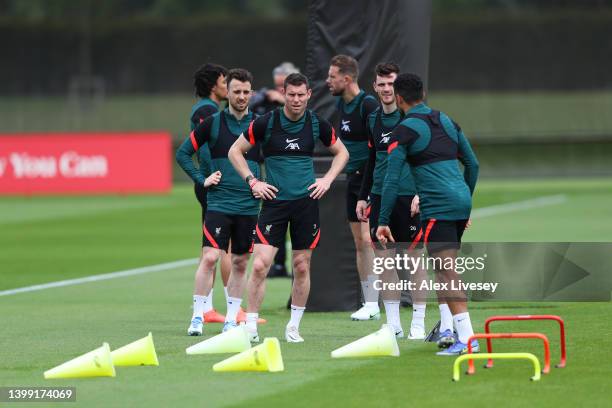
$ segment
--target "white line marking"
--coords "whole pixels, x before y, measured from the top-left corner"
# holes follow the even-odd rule
[[[560,204],[567,201],[567,196],[562,194],[560,195],[556,195],[546,196],[528,200],[520,201],[480,208],[476,209],[472,211],[471,218],[482,218],[518,211]]]
[[[81,278],[65,280],[30,286],[0,291],[0,297],[23,293],[43,290],[51,288],[62,287],[117,278],[125,277],[167,270],[179,267],[196,265],[199,261],[196,257],[182,260],[154,265],[138,268],[115,272],[90,276]],[[496,215],[541,207],[560,204],[568,200],[565,195],[551,195],[527,200],[492,206],[475,209],[472,213],[472,218],[483,218]]]
[[[100,281],[149,273],[163,271],[180,267],[195,265],[200,261],[196,258],[192,258],[165,263],[127,270],[103,274],[96,275],[80,278],[65,280],[30,286],[0,291],[0,297],[23,293],[43,290],[51,288],[70,286],[84,283]]]

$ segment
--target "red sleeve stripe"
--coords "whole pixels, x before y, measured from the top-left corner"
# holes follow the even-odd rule
[[[336,143],[336,137],[334,128],[332,127],[331,141],[330,146]]]
[[[309,248],[309,249],[313,249],[316,248],[317,245],[320,238],[320,228],[315,238]]]
[[[190,136],[191,142],[193,146],[196,151],[199,149],[196,138],[195,137],[195,133],[193,130],[190,134]]]
[[[428,224],[426,228],[424,239],[424,243],[427,244],[429,239],[429,235],[436,221],[436,219],[430,219]]]
[[[270,245],[268,241],[266,240],[264,236],[261,232],[258,225],[256,225],[256,232],[259,239],[263,244]]]
[[[387,153],[390,154],[398,145],[398,141],[395,141],[389,145],[388,148]]]
[[[205,224],[203,227],[203,231],[207,240],[214,246],[212,247],[219,249],[219,247],[217,243],[209,232],[206,228]]]
[[[253,133],[253,129],[254,121],[252,121],[249,126],[248,131],[249,142],[251,145],[255,145],[255,138]]]

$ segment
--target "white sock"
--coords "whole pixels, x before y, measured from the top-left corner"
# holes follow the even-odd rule
[[[401,324],[400,320],[399,311],[400,302],[393,300],[384,300],[384,305],[387,318],[387,324],[391,325],[396,329],[401,329]]]
[[[470,336],[474,334],[469,314],[469,312],[463,312],[465,313],[460,313],[453,316],[453,320],[458,333],[458,337],[460,342],[466,344]]]
[[[227,300],[229,296],[228,294],[228,290],[226,286],[224,286],[224,292],[226,301]]]
[[[302,317],[305,310],[305,307],[296,306],[292,304],[291,307],[291,317],[289,323],[288,321],[287,327],[291,327],[291,326],[295,327],[299,329],[300,322]]]
[[[207,303],[208,305],[208,299],[206,296],[198,295],[193,295],[193,313],[192,318],[194,317],[198,317],[203,318],[203,313],[204,315],[206,308]]]
[[[212,288],[207,296],[207,301],[204,308],[203,313],[206,313],[213,309],[213,290]]]
[[[242,299],[241,298],[227,297],[227,307],[226,311],[225,322],[235,322],[237,317],[238,311],[239,311]]]
[[[374,285],[374,281],[375,281],[380,278],[379,277],[375,275],[370,274],[369,276],[368,274],[368,286],[367,291],[364,295],[364,299],[366,303],[370,303],[370,302],[378,304],[379,294],[379,292],[375,289]]]
[[[417,329],[425,331],[425,321],[424,323],[426,308],[426,304],[413,304],[413,312],[412,317],[411,328]]]
[[[369,286],[369,281],[367,280],[365,281],[361,280],[360,283],[361,283],[362,293],[364,300],[364,302],[367,302],[368,300],[367,298]]]
[[[365,307],[371,310],[379,310],[378,302],[374,301],[372,302],[367,302],[365,303]]]
[[[258,313],[246,313],[247,318],[246,319],[246,325],[248,330],[252,332],[257,331],[257,327]]]
[[[439,308],[440,314],[441,325],[439,330],[441,333],[447,330],[453,331],[453,317],[447,303],[439,304]]]

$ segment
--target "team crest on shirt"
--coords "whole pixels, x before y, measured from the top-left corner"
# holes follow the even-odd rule
[[[298,143],[296,142],[300,139],[298,138],[292,139],[286,138],[286,140],[285,140],[287,144],[285,150],[300,150],[300,147]]]
[[[341,130],[345,132],[350,132],[351,130],[349,124],[350,124],[350,120],[341,120]]]
[[[218,236],[219,235],[221,231],[221,227],[217,227],[216,229],[215,227],[215,236]]]

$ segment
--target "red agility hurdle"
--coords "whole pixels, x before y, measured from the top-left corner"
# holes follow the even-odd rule
[[[561,355],[559,364],[556,365],[557,368],[563,368],[566,364],[566,351],[565,328],[563,319],[561,317],[554,315],[509,315],[505,316],[493,316],[486,319],[485,324],[485,333],[490,334],[490,324],[494,321],[504,321],[527,320],[554,320],[558,322],[560,329],[560,341]],[[490,338],[487,338],[487,349],[489,353],[492,352],[492,343]],[[492,360],[485,366],[489,368],[493,366]]]
[[[472,354],[472,348],[471,344],[472,340],[486,338],[488,343],[493,338],[538,338],[542,340],[544,345],[544,367],[542,372],[547,375],[550,371],[550,347],[548,339],[544,334],[538,333],[486,333],[484,334],[473,334],[468,340],[468,354]],[[468,362],[468,369],[466,374],[470,375],[475,373],[474,361],[471,358]],[[493,360],[489,358],[485,367],[489,368],[493,367]]]

